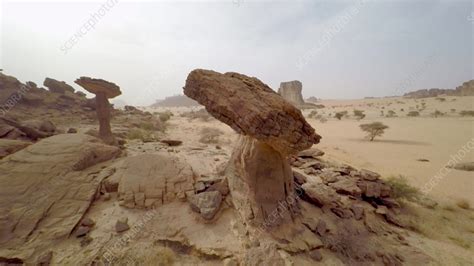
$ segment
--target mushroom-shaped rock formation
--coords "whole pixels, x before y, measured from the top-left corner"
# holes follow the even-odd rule
[[[250,77],[237,73],[230,72],[223,74],[214,71],[198,69],[191,72],[187,78],[183,93],[206,107],[207,111],[216,118],[230,126],[241,135],[226,171],[234,205],[240,212],[243,219],[255,225],[260,225],[264,223],[266,228],[277,225],[290,218],[296,209],[294,194],[295,188],[293,182],[292,170],[288,162],[288,156],[309,148],[321,138],[305,120],[301,112],[275,92],[268,86],[256,78]],[[279,213],[282,219],[275,220],[272,216],[282,208],[286,210]]]
[[[110,144],[115,144],[116,141],[112,133],[110,123],[111,116],[110,113],[110,105],[108,99],[110,99],[121,95],[120,87],[115,84],[101,79],[97,79],[86,77],[81,77],[75,80],[75,83],[83,87],[87,91],[96,95],[96,109],[99,122],[100,125],[99,130],[99,136],[105,143]]]

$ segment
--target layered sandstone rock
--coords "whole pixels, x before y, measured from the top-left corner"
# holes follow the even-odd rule
[[[465,82],[460,86],[459,86],[454,89],[438,89],[440,88],[424,89],[418,90],[406,93],[402,96],[412,98],[420,98],[435,97],[443,95],[452,96],[473,96],[474,94],[474,80],[470,80]]]
[[[46,78],[43,83],[43,85],[49,89],[49,91],[53,92],[54,93],[64,94],[67,92],[74,93],[74,88],[63,81],[59,81],[51,78]]]
[[[300,106],[305,104],[305,103],[302,96],[302,84],[300,81],[294,80],[295,81],[281,82],[280,84],[280,88],[279,86],[278,92],[283,98],[291,103],[296,106]]]
[[[3,198],[0,202],[0,257],[10,258],[15,257],[23,258],[30,257],[44,245],[53,243],[58,240],[63,240],[69,236],[81,219],[93,200],[102,179],[97,175],[98,169],[91,167],[98,163],[114,158],[121,152],[118,148],[102,144],[99,140],[90,136],[79,134],[63,134],[47,138],[25,148],[5,158],[0,161],[0,194]]]
[[[188,77],[184,89],[185,94],[205,106],[207,111],[216,118],[232,127],[236,131],[242,135],[237,143],[227,170],[232,198],[234,205],[239,211],[243,220],[258,224],[268,221],[273,211],[282,205],[290,211],[285,213],[285,218],[271,224],[275,226],[290,219],[296,208],[294,201],[288,203],[288,198],[294,192],[293,175],[286,157],[306,149],[319,142],[320,137],[305,120],[300,111],[286,101],[260,80],[237,73],[228,73],[222,74],[214,71],[197,69],[191,72]]]
[[[118,191],[119,200],[121,205],[128,208],[151,208],[160,206],[175,201],[185,201],[187,193],[194,193],[194,173],[192,169],[188,164],[177,158],[172,156],[159,154],[145,154],[127,158],[117,164],[115,173],[104,182],[107,192],[111,192]]]

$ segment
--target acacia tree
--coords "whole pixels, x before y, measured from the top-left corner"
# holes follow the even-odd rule
[[[360,127],[362,131],[367,132],[367,136],[371,142],[372,141],[373,141],[375,137],[380,136],[382,136],[384,133],[385,129],[388,129],[389,127],[380,122],[372,122],[374,123],[365,124],[361,124]]]

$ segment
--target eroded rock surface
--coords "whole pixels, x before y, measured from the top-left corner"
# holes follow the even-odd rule
[[[267,85],[256,78],[243,75],[238,73],[230,72],[223,74],[209,70],[198,69],[191,72],[186,81],[184,92],[187,96],[196,100],[201,104],[205,106],[207,111],[217,119],[229,125],[240,134],[247,135],[267,143],[282,154],[292,154],[310,147],[315,143],[319,142],[320,136],[316,134],[314,130],[305,120],[301,112],[276,93]]]
[[[302,96],[302,83],[297,80],[293,80],[295,81],[281,82],[280,84],[280,88],[279,86],[278,92],[283,98],[296,106],[300,106],[304,104],[306,104],[305,103]]]
[[[192,169],[188,164],[177,158],[169,155],[155,154],[145,154],[126,158],[117,165],[115,173],[104,182],[105,185],[110,187],[117,186],[118,194],[122,206],[129,208],[148,208],[157,207],[176,200],[186,200],[186,193],[194,193],[194,173]]]
[[[2,200],[0,204],[0,257],[28,257],[37,251],[35,247],[68,237],[81,219],[93,200],[101,181],[97,176],[98,170],[93,167],[97,163],[111,159],[119,155],[120,151],[118,148],[102,144],[99,140],[93,137],[81,134],[61,134],[43,140],[5,158],[0,161],[0,193]]]

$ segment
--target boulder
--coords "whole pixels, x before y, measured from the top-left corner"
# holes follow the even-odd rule
[[[105,180],[106,187],[108,192],[113,192],[113,183],[118,184],[118,196],[121,201],[122,206],[129,208],[151,208],[177,200],[184,201],[187,193],[194,193],[194,173],[190,165],[176,157],[165,154],[144,154],[132,157],[128,157],[117,163],[115,173]]]
[[[192,195],[188,197],[188,201],[190,204],[192,210],[200,214],[203,218],[207,220],[211,220],[215,215],[219,209],[222,201],[222,196],[220,192],[216,191],[208,191]]]
[[[46,78],[43,83],[43,85],[49,89],[49,91],[53,92],[54,93],[64,94],[67,92],[75,93],[74,92],[74,88],[63,81],[59,81],[51,78]]]
[[[315,158],[315,159],[324,155],[325,153],[319,149],[315,148],[309,148],[311,149],[304,150],[298,153],[297,156],[301,158]]]

